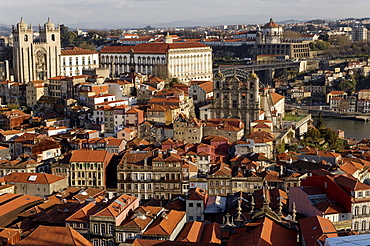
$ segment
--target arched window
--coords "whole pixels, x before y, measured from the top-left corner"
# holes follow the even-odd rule
[[[28,40],[28,35],[24,35],[24,41],[27,42]]]
[[[51,36],[51,40],[54,41],[55,41],[55,34],[52,34]]]
[[[361,226],[361,231],[365,231],[366,229],[366,221],[362,221]]]
[[[362,214],[365,215],[366,215],[367,211],[367,207],[364,205],[362,208]]]
[[[220,88],[220,82],[218,81],[216,81],[216,87],[217,89]]]
[[[359,213],[359,208],[357,205],[354,210],[354,214],[356,217]]]
[[[358,229],[359,223],[357,220],[354,224],[353,230],[354,229],[356,232]]]

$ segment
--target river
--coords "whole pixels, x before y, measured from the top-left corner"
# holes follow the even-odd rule
[[[370,122],[359,121],[355,120],[346,119],[332,118],[323,118],[323,119],[325,126],[330,128],[334,130],[338,130],[339,129],[344,131],[345,133],[345,137],[348,138],[354,138],[357,140],[361,140],[365,138],[366,138],[370,139]],[[316,124],[316,120],[315,118],[314,125]]]

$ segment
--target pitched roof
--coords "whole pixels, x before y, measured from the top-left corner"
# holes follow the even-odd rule
[[[202,189],[198,187],[196,187],[194,188],[189,190],[187,198],[187,200],[203,200],[207,198],[208,197],[207,194],[206,190]]]
[[[347,188],[354,191],[365,190],[370,190],[370,186],[366,184],[362,183],[356,179],[348,177],[341,175],[342,176],[335,177],[334,180],[337,184],[345,188]]]
[[[299,222],[303,238],[305,241],[306,245],[316,245],[317,240],[323,235],[327,237],[338,237],[338,235],[334,226],[331,221],[322,217],[318,216],[307,217],[309,218],[300,219]]]
[[[127,206],[136,200],[137,200],[137,198],[123,194],[119,196],[112,198],[108,204],[96,213],[95,212],[94,216],[112,217],[116,217],[120,214],[126,209],[127,209]]]
[[[51,246],[49,245],[58,246],[93,246],[93,244],[72,228],[68,227],[46,226],[40,226],[27,237],[16,244],[18,246]]]
[[[146,206],[141,206],[137,208],[136,208],[132,216],[123,221],[120,226],[127,227],[138,227],[141,229],[139,230],[144,230],[152,221],[163,209],[162,207]]]
[[[186,224],[181,232],[177,238],[176,241],[192,242],[197,243],[195,242],[200,242],[201,237],[204,225],[202,222],[194,221],[186,223]]]
[[[7,183],[11,182],[18,183],[24,183],[45,184],[51,184],[57,182],[61,180],[68,179],[65,177],[63,177],[55,175],[43,173],[26,173],[14,172],[5,176],[4,178]]]
[[[255,222],[248,224],[244,227],[236,229],[236,233],[230,237],[228,245],[248,246],[252,245],[257,246],[277,245],[292,246],[297,246],[297,232],[289,230],[276,222],[272,220],[267,217],[265,217]]]
[[[61,50],[61,55],[63,56],[80,55],[97,54],[99,53],[91,50],[85,49],[84,49],[76,47],[71,48],[73,49],[67,49]]]
[[[272,92],[271,95],[274,105],[275,104],[281,100],[285,98],[285,97],[277,93]]]
[[[104,150],[76,150],[74,151],[73,152],[70,161],[71,162],[103,162],[108,159],[112,156],[108,151]]]
[[[165,216],[167,217],[161,216],[159,216],[153,223],[144,233],[143,235],[159,235],[170,236],[180,221],[182,220],[186,213],[180,211],[172,210]]]
[[[140,44],[133,46],[108,46],[102,47],[104,48],[100,50],[100,53],[129,53],[131,49],[132,50],[136,53],[144,53],[142,54],[152,53],[156,54],[161,53],[167,53],[169,50],[174,49],[187,49],[192,48],[209,47],[209,46],[201,43],[193,42],[183,42],[181,43],[146,43]]]

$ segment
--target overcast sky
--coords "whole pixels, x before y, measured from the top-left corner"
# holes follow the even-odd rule
[[[253,0],[0,0],[1,5],[0,12],[0,23],[5,24],[16,24],[22,15],[26,23],[35,25],[45,23],[49,15],[53,23],[68,24],[83,22],[108,21],[109,22],[125,22],[143,24],[151,24],[168,22],[180,20],[195,20],[210,17],[238,15],[245,15],[249,23],[251,19],[246,16],[255,15],[267,15],[275,18],[275,20],[280,21],[294,17],[301,17],[305,19],[321,17],[322,18],[332,18],[365,17],[369,16],[370,0]]]

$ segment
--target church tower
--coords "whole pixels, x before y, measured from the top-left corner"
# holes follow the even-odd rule
[[[13,52],[13,62],[15,81],[22,83],[26,83],[30,81],[39,80],[43,80],[60,75],[60,56],[61,52],[60,33],[60,29],[50,22],[50,18],[44,25],[42,29],[40,26],[39,35],[40,33],[39,40],[34,40],[32,26],[23,22],[23,17],[21,20],[13,30],[14,43]]]
[[[214,95],[213,104],[210,109],[212,118],[234,118],[241,119],[245,126],[245,133],[247,136],[250,132],[250,123],[259,119],[260,110],[259,79],[257,75],[253,72],[238,76],[237,74],[245,71],[235,70],[233,76],[226,76],[219,70],[214,76]]]
[[[282,42],[283,38],[283,30],[282,26],[279,25],[274,22],[272,18],[271,17],[270,21],[261,28],[263,39],[263,43],[268,44],[278,44]]]

